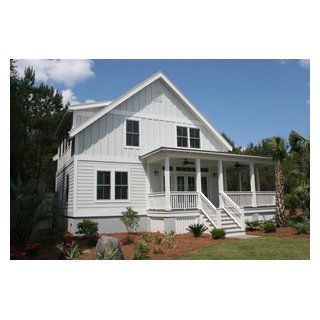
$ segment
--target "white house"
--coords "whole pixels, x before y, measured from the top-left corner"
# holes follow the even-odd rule
[[[99,232],[121,232],[126,230],[118,217],[130,206],[140,214],[139,230],[163,232],[173,230],[177,233],[184,233],[189,224],[200,222],[205,224],[209,229],[221,227],[226,229],[227,235],[240,234],[245,230],[245,220],[250,219],[254,216],[272,218],[275,212],[275,195],[273,191],[260,191],[259,168],[274,165],[271,158],[231,154],[232,147],[163,73],[158,72],[115,100],[95,103],[69,106],[56,132],[62,140],[57,154],[53,159],[57,161],[56,192],[59,200],[63,207],[68,231],[74,233],[77,229],[77,223],[86,218],[99,222]],[[239,167],[243,170],[249,170],[251,191],[243,193],[240,174],[238,190],[228,190],[227,181],[227,168]]]

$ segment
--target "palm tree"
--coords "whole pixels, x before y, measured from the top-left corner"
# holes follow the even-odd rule
[[[295,131],[291,131],[289,137],[289,144],[291,149],[290,152],[296,152],[300,154],[311,151],[310,150],[310,140],[305,138],[299,134]]]
[[[284,198],[284,183],[283,162],[287,155],[287,150],[286,143],[284,139],[280,137],[274,137],[269,141],[270,147],[270,151],[271,149],[273,159],[276,163],[275,168],[275,176],[276,198],[276,215],[275,215],[277,227],[285,227],[287,224],[287,220],[285,215]]]

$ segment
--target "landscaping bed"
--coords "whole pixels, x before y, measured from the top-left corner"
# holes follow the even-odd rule
[[[266,237],[264,236],[277,237],[290,237],[300,239],[308,239],[310,238],[309,234],[298,234],[296,230],[295,229],[290,227],[285,227],[287,228],[278,228],[277,227],[276,232],[265,233],[263,230],[249,231],[245,232],[249,235],[254,235],[261,236]]]

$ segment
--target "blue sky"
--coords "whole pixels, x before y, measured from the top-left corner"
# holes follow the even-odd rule
[[[67,61],[62,64],[62,60],[51,61],[46,64],[43,60],[23,60],[21,68],[26,65],[32,65],[39,74],[39,80],[47,82],[64,93],[64,98],[74,103],[94,100],[98,101],[116,98],[157,71],[162,70],[200,111],[220,132],[224,132],[234,140],[238,146],[245,146],[251,142],[258,143],[262,138],[279,135],[287,138],[290,131],[295,130],[305,136],[309,136],[310,117],[309,94],[310,87],[309,62],[304,60],[95,60]]]

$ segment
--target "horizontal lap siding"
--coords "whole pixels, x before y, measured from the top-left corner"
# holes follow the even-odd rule
[[[121,163],[98,161],[89,161],[79,160],[77,163],[77,215],[79,216],[86,215],[84,216],[119,215],[126,207],[130,206],[134,208],[139,208],[139,213],[145,214],[146,202],[146,177],[142,164],[137,164]],[[125,171],[129,171],[129,194],[130,199],[127,201],[106,201],[102,202],[96,201],[96,170]],[[114,188],[113,184],[110,188]]]

